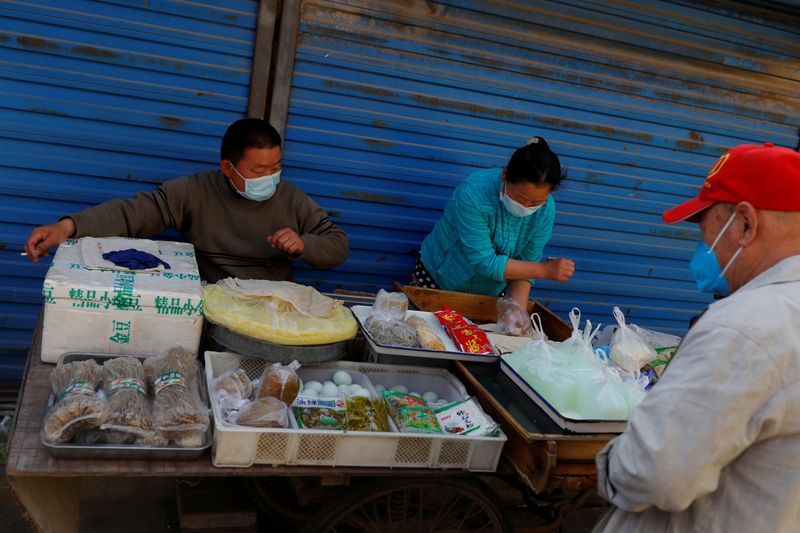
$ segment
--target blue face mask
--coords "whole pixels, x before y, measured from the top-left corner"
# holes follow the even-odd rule
[[[727,280],[724,275],[744,248],[740,246],[723,269],[720,265],[714,249],[721,237],[733,221],[737,214],[733,213],[713,242],[710,247],[700,240],[690,263],[690,268],[695,278],[699,291],[727,297],[731,292]]]
[[[263,176],[256,178],[244,178],[232,163],[231,166],[244,181],[245,187],[245,191],[236,191],[245,198],[255,201],[263,201],[267,200],[273,196],[280,181],[281,170],[273,174]]]
[[[512,199],[507,194],[502,186],[499,197],[505,208],[512,216],[519,217],[526,217],[533,214],[541,208],[544,204],[531,207],[526,207]]]

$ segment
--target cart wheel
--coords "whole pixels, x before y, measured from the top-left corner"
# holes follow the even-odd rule
[[[269,520],[271,526],[277,528],[298,529],[304,526],[308,521],[322,506],[317,504],[312,504],[308,507],[302,507],[298,501],[295,490],[291,483],[289,478],[281,477],[250,477],[242,479],[247,493],[252,501],[257,505],[259,509]]]
[[[503,502],[481,482],[474,478],[454,478],[432,479],[420,478],[372,480],[338,494],[338,500],[326,506],[308,523],[303,531],[308,533],[361,532],[421,533],[430,531],[497,532],[511,531],[510,523],[504,509]]]

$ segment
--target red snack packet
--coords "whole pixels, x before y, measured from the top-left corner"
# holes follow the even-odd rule
[[[442,310],[434,312],[434,313],[441,325],[445,327],[448,331],[453,327],[470,325],[465,318],[458,312],[450,309],[445,305]]]
[[[483,331],[473,325],[459,326],[448,330],[450,336],[456,345],[462,351],[474,354],[484,354],[488,355],[495,354],[494,348]]]
[[[437,311],[433,313],[445,329],[452,340],[458,349],[464,352],[474,354],[495,354],[496,352],[484,332],[467,320],[459,313],[446,307],[441,311]]]

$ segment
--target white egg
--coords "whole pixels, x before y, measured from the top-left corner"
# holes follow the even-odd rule
[[[362,388],[356,392],[352,393],[352,396],[359,397],[364,397],[369,398],[370,394],[368,390]]]
[[[402,385],[395,385],[390,388],[391,391],[395,392],[408,393],[408,388]]]
[[[323,387],[330,385],[336,385],[333,382],[328,380],[323,382]]]
[[[319,396],[319,391],[318,391],[314,389],[309,389],[305,388],[301,393],[300,396],[306,398],[318,398]]]
[[[352,378],[348,372],[342,370],[338,370],[333,375],[333,382],[337,385],[352,385]]]
[[[422,395],[420,393],[413,391],[408,393],[413,396],[420,397],[421,399]]]
[[[339,397],[339,389],[335,384],[331,383],[328,385],[324,385],[322,391],[321,396],[328,397]]]
[[[349,391],[354,393],[363,388],[361,385],[356,383],[348,386]]]
[[[422,396],[424,400],[428,403],[436,402],[438,400],[438,396],[435,392],[431,391],[426,391]]]
[[[323,386],[320,382],[316,381],[310,381],[306,383],[305,383],[303,387],[303,392],[309,391],[313,391],[318,392],[322,390]]]

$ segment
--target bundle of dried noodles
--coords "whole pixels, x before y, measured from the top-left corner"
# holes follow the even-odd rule
[[[195,381],[197,372],[197,366],[194,355],[179,346],[168,350],[165,354],[148,358],[144,363],[144,369],[153,393],[153,422],[155,429],[178,445],[197,442],[199,436],[206,431],[209,423],[208,410],[200,400]]]
[[[145,373],[141,361],[132,357],[120,357],[106,361],[103,366],[103,383],[107,398],[107,410],[100,429],[113,431],[107,435],[107,442],[112,443],[120,443],[132,441],[139,437],[151,437],[153,432],[153,425],[151,407],[147,394]]]
[[[102,371],[99,365],[93,360],[59,363],[48,377],[53,391],[56,396],[56,401],[45,416],[42,434],[45,440],[52,443],[64,443],[70,441],[78,430],[97,427],[101,421],[106,409],[106,402],[97,396],[95,392],[101,381]]]

